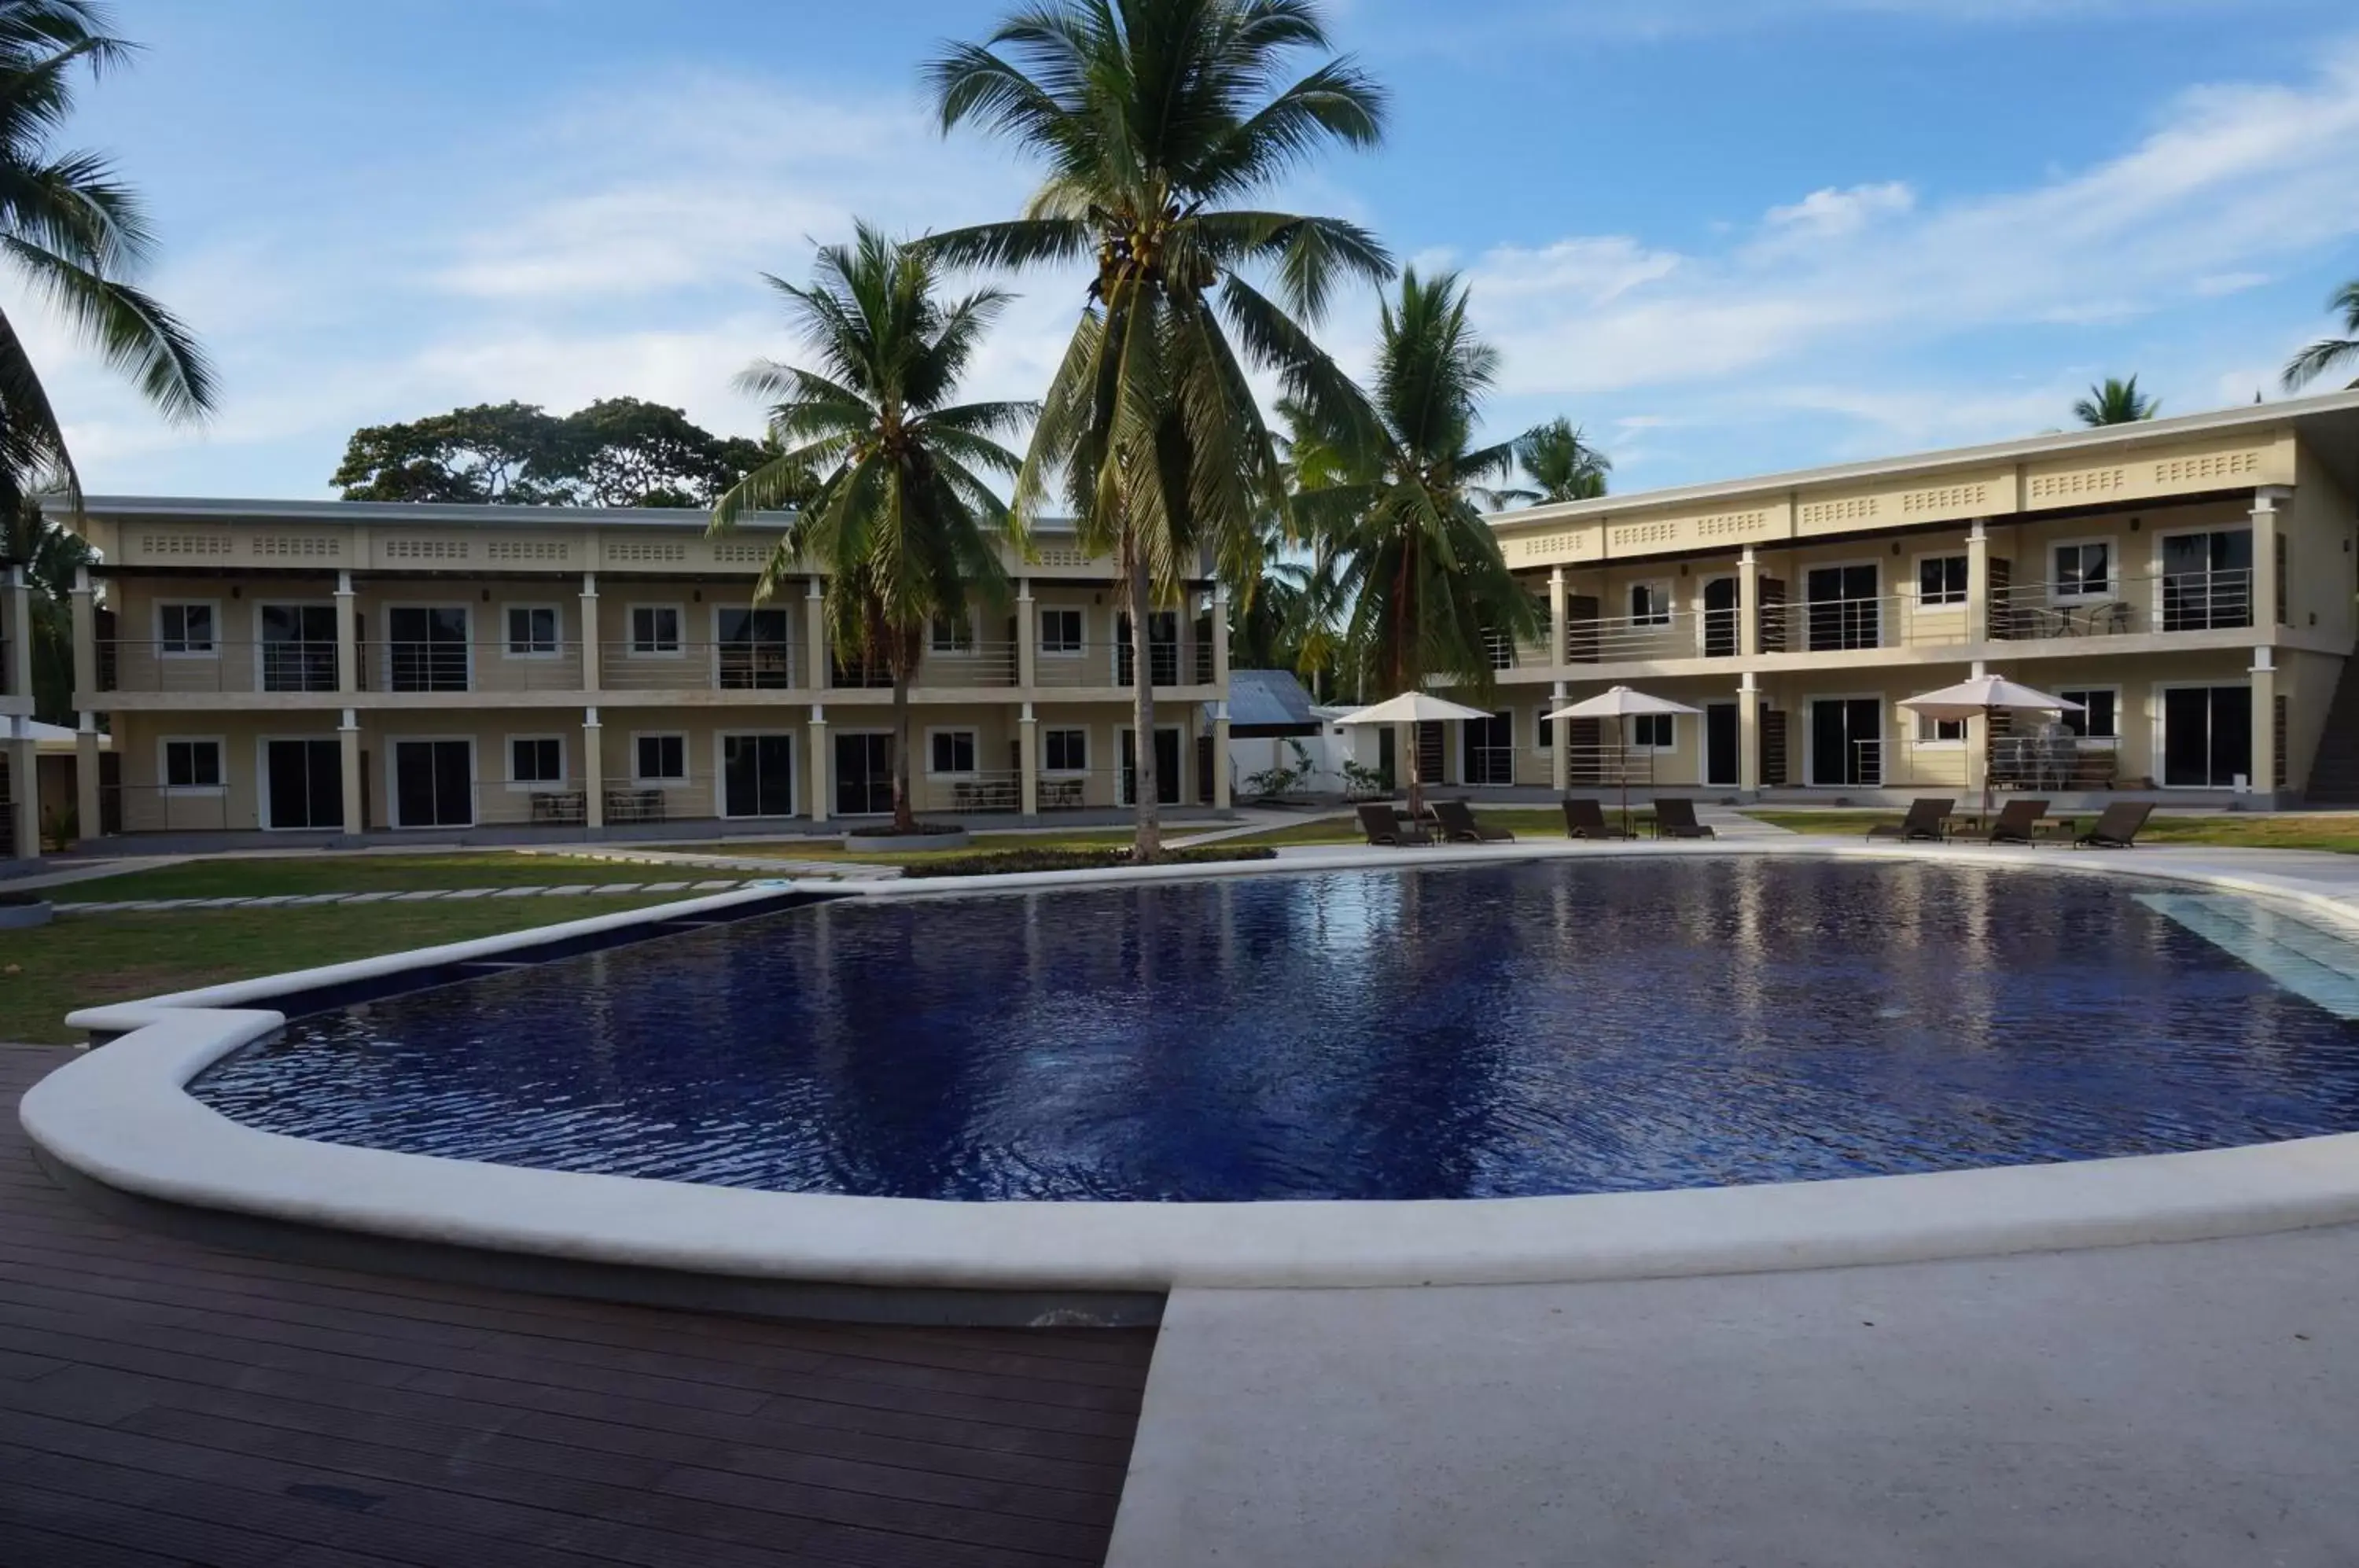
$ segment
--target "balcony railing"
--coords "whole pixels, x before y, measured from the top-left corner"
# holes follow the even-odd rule
[[[1696,615],[1673,612],[1651,617],[1569,617],[1564,631],[1564,656],[1568,664],[1605,663],[1695,657],[1701,652]]]
[[[131,692],[333,692],[339,689],[338,647],[332,641],[204,642],[110,639],[98,644],[100,689]]]
[[[1018,646],[1012,641],[979,641],[956,648],[939,648],[929,651],[919,663],[913,685],[923,688],[1004,688],[1016,686],[1018,677]]]
[[[659,648],[628,642],[603,644],[600,650],[601,684],[608,690],[631,691],[695,690],[749,691],[798,689],[808,662],[798,647],[782,641],[683,643]]]
[[[2100,592],[2064,592],[2049,583],[2018,584],[1992,596],[1989,634],[1995,640],[2017,640],[2245,628],[2254,625],[2253,574],[2249,568],[2174,572],[2118,579]]]

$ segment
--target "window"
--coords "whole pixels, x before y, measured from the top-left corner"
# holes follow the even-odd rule
[[[1088,766],[1088,732],[1082,728],[1056,728],[1043,731],[1043,769],[1050,773],[1075,774],[1086,772]]]
[[[929,735],[929,773],[936,775],[955,775],[973,774],[976,769],[976,733],[970,729],[932,731]]]
[[[723,689],[785,689],[792,684],[792,653],[787,613],[782,607],[723,607],[716,612],[719,680]]]
[[[1676,715],[1668,713],[1635,715],[1633,719],[1633,747],[1638,749],[1669,750],[1676,747]]]
[[[2109,540],[2058,545],[2054,552],[2055,571],[2052,594],[2058,600],[2109,596],[2112,592]]]
[[[1536,723],[1536,749],[1546,752],[1552,749],[1554,726],[1547,716],[1553,709],[1549,705],[1544,705],[1535,710]]]
[[[631,654],[640,656],[661,656],[679,655],[681,651],[680,610],[675,605],[634,605],[631,610]]]
[[[636,737],[635,780],[640,782],[683,781],[688,778],[685,738],[681,734],[646,735]]]
[[[1966,603],[1968,593],[1968,557],[1960,555],[1924,558],[1919,563],[1919,602],[1921,606],[1959,605]]]
[[[518,783],[553,784],[564,782],[563,743],[559,737],[522,737],[510,740],[510,779]]]
[[[1631,621],[1635,626],[1669,626],[1673,619],[1671,593],[1667,583],[1640,583],[1632,585],[1630,592]]]
[[[462,605],[392,607],[387,612],[388,685],[395,691],[463,691],[469,689],[468,609]]]
[[[2118,691],[2114,689],[2061,690],[2058,694],[2069,702],[2080,703],[2082,711],[2065,710],[2060,716],[2066,729],[2078,737],[2095,740],[2118,739]]]
[[[1919,713],[1916,718],[1916,738],[1919,745],[1962,744],[1965,738],[1965,721],[1953,719],[1940,719]]]
[[[223,786],[221,743],[216,740],[168,740],[164,743],[165,783],[167,789],[216,790]]]
[[[159,605],[159,651],[166,656],[189,657],[209,657],[216,654],[215,608],[211,603],[177,603]]]
[[[930,633],[930,651],[938,653],[965,653],[973,651],[975,645],[972,623],[965,618],[937,615],[932,620]]]
[[[1039,650],[1046,654],[1076,655],[1082,651],[1082,612],[1077,608],[1051,608],[1039,611]]]
[[[559,650],[559,611],[552,605],[511,605],[506,608],[506,653],[511,657],[554,657]]]

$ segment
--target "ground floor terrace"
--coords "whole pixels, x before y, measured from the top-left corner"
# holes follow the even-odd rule
[[[2135,794],[2182,804],[2289,804],[2308,792],[2334,749],[2326,745],[2343,660],[2280,648],[2261,663],[2248,648],[2173,658],[2085,657],[1980,666],[1933,664],[1634,680],[1636,689],[1698,711],[1614,721],[1548,721],[1549,712],[1603,691],[1603,683],[1500,681],[1486,693],[1450,692],[1493,717],[1422,726],[1414,738],[1421,779],[1484,792],[1657,787],[1706,789],[1742,799],[1848,797],[1872,800],[1897,792],[1979,789],[1986,775],[1995,789],[2072,798]],[[1992,722],[1930,720],[1900,705],[1907,699],[1987,670],[2080,704],[2079,712],[2000,713]],[[1364,732],[1346,740],[1361,764],[1403,778],[1402,735]]]
[[[897,742],[890,708],[881,704],[734,711],[610,703],[592,708],[125,712],[114,714],[111,753],[99,758],[90,812],[107,836],[467,833],[575,837],[809,830],[875,822],[892,811]],[[1126,811],[1138,787],[1138,749],[1129,704],[921,704],[913,710],[910,786],[919,812],[956,820],[1082,822]],[[1158,708],[1153,767],[1158,801],[1180,812],[1227,805],[1230,774],[1215,716],[1204,704],[1170,702]]]

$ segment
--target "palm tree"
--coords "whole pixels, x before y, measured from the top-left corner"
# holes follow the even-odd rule
[[[935,617],[966,623],[973,598],[1003,599],[1007,583],[994,541],[1022,542],[1015,519],[983,474],[1014,475],[1020,460],[995,438],[1037,416],[1036,405],[1006,402],[950,403],[987,329],[1011,297],[991,289],[942,303],[934,263],[862,223],[852,245],[821,247],[809,288],[768,277],[820,368],[758,362],[736,378],[739,388],[768,399],[776,454],[722,494],[713,509],[711,532],[727,532],[746,509],[798,506],[756,584],[756,602],[766,601],[799,561],[818,562],[831,580],[825,602],[830,641],[841,657],[888,671],[895,690],[894,829],[918,831],[911,799],[911,723],[908,694]]]
[[[92,152],[53,149],[50,142],[71,115],[78,75],[85,68],[94,75],[128,60],[134,47],[106,32],[105,8],[86,0],[0,0],[0,253],[22,278],[171,419],[196,419],[212,410],[215,397],[212,373],[194,339],[171,313],[128,281],[151,256],[155,245],[141,202],[103,158]],[[38,476],[58,480],[77,507],[81,488],[60,423],[16,323],[0,312],[0,461],[23,486]]]
[[[2281,379],[2287,391],[2296,390],[2315,377],[2346,363],[2359,362],[2359,278],[2343,285],[2330,299],[2329,309],[2342,313],[2343,329],[2351,337],[2321,339],[2302,350],[2288,362]],[[2352,389],[2359,389],[2359,381],[2352,382]]]
[[[1545,504],[1592,499],[1605,495],[1612,461],[1585,441],[1584,432],[1562,416],[1527,431],[1516,442],[1516,458],[1536,488],[1513,493]]]
[[[1242,207],[1327,143],[1368,147],[1381,136],[1384,95],[1349,59],[1326,58],[1289,82],[1292,58],[1330,48],[1315,0],[1037,0],[1008,16],[984,43],[950,46],[926,71],[944,130],[972,121],[1044,160],[1049,174],[1018,219],[941,234],[923,243],[953,264],[1019,267],[1064,262],[1093,265],[1081,318],[1049,388],[1014,493],[1016,512],[1027,517],[1060,475],[1085,547],[1114,556],[1126,583],[1135,681],[1136,859],[1152,860],[1160,850],[1148,626],[1152,605],[1175,599],[1208,553],[1230,583],[1259,576],[1259,518],[1284,511],[1285,489],[1273,443],[1245,375],[1248,364],[1275,373],[1286,392],[1351,425],[1351,387],[1306,332],[1340,279],[1388,278],[1391,258],[1373,234],[1347,222]],[[1276,279],[1276,300],[1247,280],[1248,269]]]
[[[2137,422],[2154,419],[2159,410],[2158,401],[2139,393],[2135,374],[2125,381],[2109,377],[2101,385],[2092,385],[2089,395],[2074,402],[2073,413],[2083,426],[2095,427]]]
[[[1492,684],[1494,640],[1534,634],[1540,619],[1533,596],[1513,577],[1481,507],[1491,499],[1486,485],[1513,472],[1516,442],[1473,446],[1481,399],[1495,381],[1499,356],[1466,321],[1466,289],[1454,273],[1422,279],[1412,267],[1382,310],[1380,343],[1371,396],[1378,430],[1357,444],[1341,439],[1348,478],[1298,498],[1306,519],[1334,541],[1341,593],[1352,604],[1345,637],[1358,663],[1380,691],[1416,691],[1436,677],[1484,691]]]
[[[71,724],[73,673],[71,593],[79,568],[92,561],[96,554],[82,538],[45,516],[38,497],[21,494],[13,476],[0,472],[0,567],[24,566],[29,588],[30,625],[23,631],[30,639],[36,719],[63,724]]]

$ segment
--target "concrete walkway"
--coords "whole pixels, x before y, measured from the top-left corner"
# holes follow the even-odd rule
[[[56,902],[55,908],[63,912],[92,913],[279,907],[296,908],[337,904],[516,898],[538,897],[625,896],[673,893],[697,894],[732,890],[750,883],[734,879],[693,881],[631,882],[553,886],[531,885],[451,889],[425,889],[166,898],[94,902]]]
[[[1604,1284],[1328,1292],[1180,1291],[1169,1301],[1109,1564],[1121,1568],[1199,1565],[1734,1568],[1989,1568],[1993,1565],[2339,1568],[2359,1561],[2359,1231],[2341,1228],[2227,1241],[1897,1267]]]

